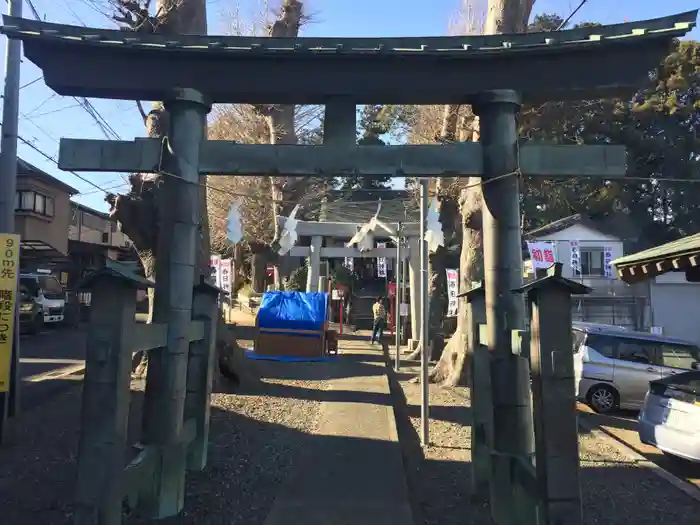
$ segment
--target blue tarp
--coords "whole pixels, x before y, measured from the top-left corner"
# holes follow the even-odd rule
[[[307,362],[330,362],[338,360],[338,356],[305,357],[285,356],[279,356],[261,355],[250,351],[246,351],[246,357],[253,360],[264,360],[290,363]]]
[[[328,299],[328,294],[324,292],[266,292],[263,296],[258,312],[258,324],[261,329],[287,329],[310,330],[321,330],[326,322],[326,318]]]

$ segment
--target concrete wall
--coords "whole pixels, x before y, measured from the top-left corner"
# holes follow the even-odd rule
[[[650,290],[650,316],[652,325],[662,327],[663,334],[691,341],[700,345],[700,322],[698,322],[697,315],[700,310],[700,283],[687,283],[684,272],[672,272],[657,277],[648,283]]]
[[[71,214],[70,197],[68,193],[32,177],[25,175],[17,178],[17,191],[32,191],[53,199],[54,205],[54,212],[52,217],[29,211],[17,211],[15,215],[15,232],[21,236],[22,240],[31,241],[41,241],[50,245],[63,254],[68,254],[68,232]]]

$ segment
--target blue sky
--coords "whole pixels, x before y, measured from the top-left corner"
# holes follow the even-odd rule
[[[461,0],[306,0],[307,10],[314,15],[314,20],[305,30],[305,36],[421,36],[446,34]],[[25,59],[22,65],[20,101],[20,136],[51,157],[57,157],[59,137],[106,139],[105,135],[91,117],[70,97],[57,96],[45,86],[38,68]],[[698,8],[698,0],[676,0],[664,2],[653,0],[589,0],[571,22],[594,21],[607,24],[658,17]],[[42,19],[52,22],[99,27],[114,27],[103,13],[108,11],[108,0],[32,0]],[[122,139],[129,140],[145,132],[134,102],[92,99],[92,104]],[[104,192],[70,174],[58,170],[55,164],[20,141],[18,148],[21,157],[71,185],[82,193],[75,198],[81,203],[106,211],[108,206],[103,202]],[[252,19],[260,12],[264,0],[208,0],[209,31],[213,34],[228,33],[235,7]],[[581,0],[536,0],[534,13],[556,13],[566,18]],[[102,188],[115,191],[126,188],[123,176],[112,174],[84,174],[83,176]],[[24,16],[31,18],[32,14],[25,0]],[[689,36],[700,39],[700,30],[696,29]],[[4,57],[5,39],[1,37],[0,48]],[[476,4],[486,4],[486,0],[475,0]]]

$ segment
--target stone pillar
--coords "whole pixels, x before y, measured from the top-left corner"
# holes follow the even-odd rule
[[[200,282],[195,291],[193,302],[193,320],[203,322],[203,338],[190,344],[187,374],[187,392],[184,411],[184,421],[192,419],[194,423],[194,439],[188,444],[187,465],[188,470],[201,471],[206,466],[208,445],[210,414],[211,409],[210,404],[216,353],[216,336],[219,319],[219,312],[217,301],[220,293],[219,289],[205,282]]]
[[[422,319],[423,311],[421,302],[420,289],[421,269],[420,262],[421,245],[417,236],[408,237],[409,251],[409,259],[408,257],[409,273],[410,303],[411,331],[411,338],[408,342],[408,347],[412,350],[417,348],[420,342],[422,327]]]
[[[516,123],[516,115],[520,107],[519,94],[509,90],[495,90],[481,94],[473,105],[474,113],[480,117],[480,137],[483,150],[484,177],[482,214],[483,220],[484,274],[488,348],[492,358],[492,385],[494,412],[494,453],[492,457],[493,477],[491,496],[492,517],[497,525],[513,523],[519,511],[514,500],[510,463],[513,456],[531,460],[534,448],[528,362],[512,353],[511,330],[524,328],[524,301],[511,292],[522,285],[522,260],[519,202],[518,153]]]
[[[152,488],[144,499],[144,509],[149,517],[160,519],[178,514],[183,509],[186,449],[180,441],[183,425],[194,280],[199,238],[199,158],[202,141],[206,138],[205,131],[206,118],[211,106],[198,91],[183,88],[174,90],[165,100],[165,108],[169,112],[168,139],[163,160],[163,170],[172,175],[163,175],[160,195],[159,235],[155,271],[156,279],[153,322],[167,324],[167,347],[151,350],[148,368],[143,415],[143,440],[146,445],[153,445],[160,451]]]
[[[310,255],[308,259],[308,266],[306,292],[318,292],[318,287],[320,272],[320,264],[321,260],[320,253],[323,242],[323,236],[313,236],[311,240],[310,251]]]
[[[120,525],[122,521],[124,462],[126,448],[130,399],[131,357],[134,346],[134,331],[136,300],[136,291],[139,286],[137,278],[132,280],[108,271],[100,271],[90,277],[86,287],[92,290],[91,316],[86,345],[86,372],[83,384],[75,509],[73,524],[78,525]]]

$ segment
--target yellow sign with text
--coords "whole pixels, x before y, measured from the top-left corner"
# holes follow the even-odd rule
[[[13,339],[14,335],[18,292],[20,242],[20,235],[10,234],[0,234],[0,392],[8,392],[10,387]]]

